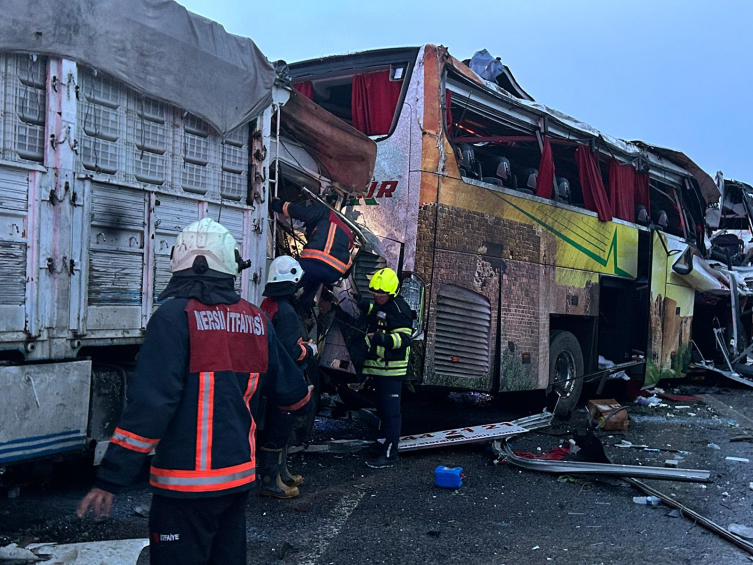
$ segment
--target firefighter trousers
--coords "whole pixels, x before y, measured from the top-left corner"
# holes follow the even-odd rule
[[[246,554],[246,519],[245,514],[248,491],[205,498],[174,498],[153,494],[149,520],[150,560],[151,565],[245,565],[247,561]]]
[[[384,377],[376,376],[374,379],[377,396],[377,409],[380,420],[380,435],[385,437],[384,452],[387,457],[396,457],[401,428],[401,398],[403,383],[403,377]]]

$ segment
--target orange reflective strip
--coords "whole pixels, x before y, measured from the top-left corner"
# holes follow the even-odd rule
[[[250,460],[249,462],[225,468],[208,470],[177,470],[157,468],[152,466],[149,472],[153,475],[161,477],[186,478],[205,478],[220,477],[226,475],[238,473],[254,468],[254,463]]]
[[[333,267],[339,272],[344,274],[350,266],[350,261],[347,265],[337,259],[318,250],[308,249],[304,249],[301,253],[301,258],[315,259],[323,262]]]
[[[199,375],[199,388],[197,414],[196,445],[196,459],[195,461],[196,469],[211,469],[212,429],[214,381],[214,372],[201,372]]]
[[[298,402],[292,405],[288,406],[284,406],[280,407],[281,410],[286,411],[294,411],[301,408],[310,400],[311,396],[311,392],[308,390],[306,396]]]
[[[301,355],[295,360],[299,361],[304,360],[307,354],[307,350],[303,342],[302,338],[298,338],[298,345],[301,347],[302,351]]]
[[[325,247],[323,251],[327,254],[330,254],[332,246],[334,242],[335,235],[338,227],[334,224],[330,224],[328,235]]]
[[[289,217],[288,208],[290,203],[289,202],[285,202],[283,205],[282,210],[283,215],[287,217]]]
[[[139,447],[135,445],[127,443],[125,440],[113,436],[110,441],[114,444],[119,445],[124,448],[137,452],[146,454],[151,453],[153,447]]]
[[[206,469],[211,469],[212,467],[213,428],[214,396],[215,381],[214,380],[214,372],[209,373],[209,397],[207,423],[206,460]]]
[[[150,484],[156,488],[167,490],[185,492],[211,492],[229,489],[251,483],[255,481],[255,475],[253,472],[251,475],[237,480],[205,485],[184,485],[162,484],[154,481],[150,479]]]
[[[260,374],[258,373],[251,373],[245,397],[246,404],[251,420],[251,424],[249,432],[249,443],[251,460],[255,465],[255,437],[256,425],[250,410],[250,402],[258,385]]]
[[[159,443],[159,439],[152,439],[141,436],[134,433],[118,427],[116,427],[113,433],[118,433],[138,441],[155,445]]]

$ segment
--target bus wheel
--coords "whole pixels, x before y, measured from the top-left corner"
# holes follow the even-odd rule
[[[554,406],[554,413],[558,416],[567,416],[575,407],[580,397],[583,385],[582,379],[575,379],[583,375],[584,367],[582,352],[578,340],[572,333],[565,331],[553,331],[550,338],[549,367],[549,383],[552,391],[549,404]]]

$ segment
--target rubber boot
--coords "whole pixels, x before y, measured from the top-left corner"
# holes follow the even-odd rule
[[[287,454],[288,448],[286,444],[282,451],[282,461],[280,475],[283,483],[289,487],[297,487],[303,484],[304,478],[299,474],[291,474],[287,466]]]
[[[263,496],[268,496],[281,499],[286,499],[295,497],[299,495],[299,491],[297,487],[290,487],[283,482],[280,476],[280,472],[282,465],[282,450],[262,447],[258,453],[258,476],[261,480],[259,482],[259,494]]]

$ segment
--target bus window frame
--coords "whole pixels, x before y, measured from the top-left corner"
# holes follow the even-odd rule
[[[362,65],[357,64],[358,58],[341,65],[334,65],[334,69],[316,74],[310,73],[295,74],[292,67],[291,72],[293,83],[305,81],[315,82],[343,78],[350,78],[352,87],[352,78],[358,74],[368,74],[373,72],[390,71],[393,66],[400,65],[405,65],[405,70],[403,74],[401,89],[392,119],[389,132],[385,135],[367,136],[376,142],[380,142],[390,138],[394,134],[406,104],[407,91],[413,78],[413,73],[417,63],[418,53],[412,59],[402,58],[386,59],[380,58],[370,62],[365,58]],[[304,62],[299,65],[303,66],[308,62]],[[351,125],[352,123],[352,109],[351,111]]]

